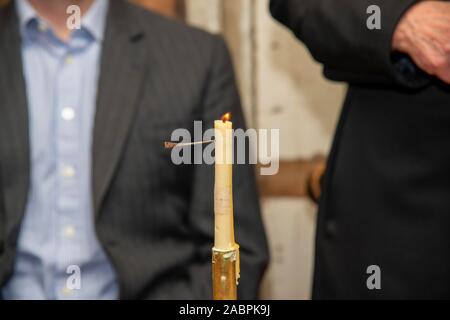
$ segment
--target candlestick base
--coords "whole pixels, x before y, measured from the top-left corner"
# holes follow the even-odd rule
[[[213,287],[213,296],[214,300],[237,300],[237,287],[240,276],[239,250],[239,246],[236,244],[234,249],[230,250],[220,250],[213,247],[212,254],[212,265]]]

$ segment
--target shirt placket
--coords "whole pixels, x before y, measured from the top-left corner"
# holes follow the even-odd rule
[[[79,234],[82,227],[80,224],[82,220],[79,216],[82,209],[80,205],[81,190],[79,190],[81,165],[80,156],[81,143],[80,138],[80,98],[81,92],[79,72],[79,68],[76,64],[76,58],[72,49],[68,46],[61,53],[59,59],[59,78],[57,82],[57,101],[55,118],[57,123],[56,137],[57,149],[57,172],[58,196],[57,203],[58,219],[56,232],[58,241],[57,263],[59,275],[55,289],[57,297],[65,299],[74,297],[75,291],[66,284],[69,275],[65,272],[69,266],[74,265],[77,251],[81,250]]]

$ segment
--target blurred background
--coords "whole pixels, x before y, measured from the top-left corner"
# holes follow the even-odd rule
[[[255,128],[280,129],[281,143],[280,147],[282,164],[281,170],[294,161],[300,170],[298,180],[305,180],[318,163],[317,159],[328,154],[337,120],[346,89],[345,85],[328,82],[322,75],[321,66],[314,62],[307,50],[291,33],[273,20],[270,15],[268,0],[134,0],[133,2],[171,17],[214,33],[220,33],[226,38],[232,53],[248,125]],[[307,195],[306,188],[296,196],[286,196],[286,190],[282,190],[284,175],[261,181],[263,213],[269,240],[272,260],[264,281],[262,291],[262,299],[309,299],[311,292],[316,212],[317,208]]]

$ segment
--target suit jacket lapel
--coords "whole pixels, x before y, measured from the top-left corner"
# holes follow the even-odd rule
[[[134,116],[140,89],[144,81],[146,70],[144,62],[146,58],[145,49],[141,41],[144,35],[136,20],[130,14],[128,6],[122,1],[111,1],[103,49],[97,108],[94,131],[93,154],[93,177],[94,211],[98,214],[101,204],[119,162]]]
[[[6,214],[7,234],[13,238],[7,239],[14,242],[25,210],[29,186],[30,156],[29,151],[28,116],[25,81],[23,74],[21,55],[21,43],[18,20],[12,2],[5,7],[1,9],[0,16],[0,130],[0,158],[2,181],[2,185]]]

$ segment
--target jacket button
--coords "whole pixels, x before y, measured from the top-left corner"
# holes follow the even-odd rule
[[[331,221],[330,221],[326,223],[325,229],[325,233],[327,237],[332,237],[336,235],[337,233],[337,226],[335,222]]]

